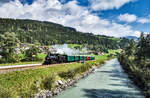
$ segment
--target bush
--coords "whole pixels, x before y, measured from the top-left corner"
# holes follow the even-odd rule
[[[62,72],[58,74],[60,77],[66,79],[71,78],[72,79],[75,75],[75,71],[74,70],[70,70],[70,69],[66,72]]]
[[[12,63],[19,62],[21,58],[16,54],[15,54],[11,56],[10,56],[7,62],[8,63]]]
[[[55,82],[55,76],[53,75],[49,75],[43,79],[41,83],[41,88],[44,89],[51,90],[54,82]]]
[[[6,88],[0,87],[0,97],[3,98],[12,98],[13,96],[11,92],[11,91]]]
[[[82,73],[87,71],[91,68],[93,67],[91,66],[97,66],[105,62],[103,61],[105,60],[95,60],[97,61],[93,61],[87,62],[83,64],[81,64],[83,65],[79,67],[72,70],[69,69],[67,72],[60,72],[58,75],[62,78],[66,79],[70,78],[71,79],[77,74]]]
[[[85,64],[84,65],[76,69],[75,70],[76,73],[82,73],[88,71],[91,65]]]
[[[39,49],[35,46],[33,46],[31,47],[25,51],[25,59],[22,61],[38,61],[38,55]]]
[[[38,93],[38,88],[36,82],[31,81],[27,83],[25,83],[22,85],[18,86],[17,93],[17,95],[21,97],[22,98],[33,98],[34,94]]]
[[[21,58],[16,54],[12,53],[14,54],[7,54],[4,56],[0,58],[0,64],[3,63],[14,63],[19,62]]]
[[[2,58],[0,60],[0,65],[2,63],[6,63],[6,60]]]

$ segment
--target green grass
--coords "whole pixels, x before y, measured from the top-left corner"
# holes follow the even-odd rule
[[[37,54],[38,58],[43,59],[44,59],[47,54],[38,53],[38,56]],[[19,54],[20,57],[23,58],[24,58],[24,55],[23,54]]]
[[[45,54],[39,53],[38,56],[38,58],[42,59],[43,60],[44,60],[47,54]]]
[[[115,50],[109,50],[109,53],[107,54],[116,54],[114,53],[119,52],[120,54],[121,50],[122,49],[119,49]]]
[[[69,49],[70,48],[73,48],[78,46],[78,47],[82,48],[82,45],[76,44],[68,44]]]
[[[85,63],[78,63],[62,64],[58,65],[60,66],[55,66],[46,68],[42,68],[42,67],[38,69],[32,69],[21,71],[12,72],[7,74],[0,74],[0,97],[2,96],[6,97],[8,95],[12,98],[16,98],[16,96],[23,96],[23,98],[27,98],[32,94],[37,93],[39,88],[42,89],[42,87],[41,86],[37,86],[37,83],[40,83],[40,85],[44,82],[42,82],[47,76],[51,76],[51,75],[55,76],[56,81],[57,80],[59,79],[64,80],[60,77],[59,77],[58,73],[65,72],[67,72],[69,70],[76,70],[77,68],[80,69],[80,67],[87,65],[94,66],[101,64],[103,62],[108,59],[106,56],[100,56],[99,59],[93,61],[89,61],[84,64]],[[83,67],[82,70],[84,70]],[[7,94],[5,93],[6,91],[7,93]]]
[[[8,66],[14,65],[18,65],[31,64],[36,64],[43,63],[44,59],[46,55],[47,54],[38,54],[38,59],[39,57],[40,61],[36,61],[24,62],[10,63],[8,63],[0,64],[0,66],[7,66],[10,65]],[[24,58],[24,55],[23,54],[19,54],[20,57],[23,58]]]
[[[89,55],[91,56],[95,56],[95,58],[96,60],[101,59],[107,59],[110,54],[114,54],[114,56],[117,52],[120,53],[122,51],[119,49],[117,50],[111,50],[107,51],[110,53],[105,53],[102,55],[101,56],[97,55]]]
[[[67,44],[69,48],[73,48],[77,46],[81,48],[82,48],[82,45],[78,44]],[[60,45],[65,45],[63,44],[57,44]],[[53,45],[49,46],[49,47],[53,47],[51,46]]]
[[[119,38],[110,37],[110,38],[102,36],[98,37],[101,38],[106,38],[119,42],[122,40]]]
[[[0,64],[0,66],[9,66],[18,65],[31,64],[38,64],[43,62],[41,61],[38,61],[34,62],[22,62],[14,63],[10,63]]]
[[[122,41],[118,38],[109,38],[118,42]]]

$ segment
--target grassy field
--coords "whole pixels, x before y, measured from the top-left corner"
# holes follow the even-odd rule
[[[56,66],[45,68],[42,67],[38,69],[32,69],[21,71],[12,72],[7,74],[0,74],[0,97],[5,98],[16,98],[17,96],[21,96],[24,98],[29,98],[29,96],[30,96],[38,92],[40,91],[38,90],[44,89],[50,89],[47,87],[47,83],[49,83],[50,82],[46,80],[53,80],[53,82],[57,80],[61,80],[65,81],[65,79],[59,76],[59,73],[65,74],[66,73],[72,73],[76,75],[78,73],[82,74],[82,72],[84,72],[88,70],[92,66],[96,66],[102,64],[105,60],[110,59],[105,55],[101,56],[96,56],[97,60],[91,61],[89,61],[85,63],[77,63],[63,64],[59,64],[59,66]],[[53,84],[56,86],[52,86],[51,89],[54,89],[57,85]],[[46,84],[46,88],[45,87],[45,82]],[[68,77],[70,76],[66,76],[64,77]],[[51,82],[50,84],[52,84]],[[53,77],[50,77],[51,76]]]
[[[17,65],[30,64],[36,64],[43,63],[44,57],[45,59],[46,54],[38,54],[38,58],[42,60],[38,61],[36,61],[24,62],[10,63],[0,64],[0,66],[8,66],[9,64],[9,66],[13,65]],[[20,54],[18,55],[22,58],[24,58],[24,55]]]
[[[121,39],[112,37],[109,37],[111,38],[107,38],[109,39],[119,42],[121,41]],[[101,36],[98,38],[106,38],[105,36]]]
[[[96,55],[91,55],[89,56],[94,56],[96,60],[99,59],[104,59],[109,58],[107,57],[111,54],[116,55],[116,53],[120,53],[122,51],[119,49],[117,50],[109,50],[109,53],[104,53],[104,54],[100,56]]]
[[[76,44],[68,44],[68,47],[71,48],[78,47],[82,48],[82,45]]]

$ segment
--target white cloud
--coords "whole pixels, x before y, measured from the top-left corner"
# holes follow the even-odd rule
[[[131,2],[132,2],[136,0],[89,0],[89,1],[91,4],[91,8],[94,10],[102,10],[115,9],[113,8],[118,9],[125,4]]]
[[[144,18],[140,18],[140,20],[139,18],[137,22],[144,24],[145,23],[150,23],[150,19]]]
[[[3,4],[4,5],[0,6],[0,17],[7,18],[31,19],[35,20],[48,21],[58,23],[67,26],[73,27],[77,29],[78,31],[87,32],[92,32],[95,34],[105,35],[119,37],[131,35],[139,36],[137,32],[133,31],[131,26],[127,25],[118,24],[114,22],[112,22],[106,19],[104,19],[96,15],[91,13],[86,7],[79,6],[77,1],[71,1],[66,4],[62,4],[57,0],[37,0],[32,4],[30,5],[26,5],[28,4],[23,5],[17,0],[15,0],[15,1]]]
[[[122,21],[128,22],[132,22],[136,21],[137,18],[136,15],[125,13],[127,14],[122,14],[119,16],[118,17],[119,20]]]
[[[144,24],[146,23],[150,23],[150,19],[141,17],[137,17],[137,16],[133,14],[129,14],[127,13],[125,14],[120,14],[122,15],[118,16],[118,18],[120,21],[124,21],[129,23],[132,22],[136,22]],[[148,15],[147,17],[149,17]]]

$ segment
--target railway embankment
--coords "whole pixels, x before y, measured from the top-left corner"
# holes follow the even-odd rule
[[[108,58],[101,58],[93,61],[89,61],[84,63],[79,63],[65,64],[61,64],[57,66],[42,68],[34,69],[30,69],[22,71],[16,71],[9,73],[0,75],[0,96],[3,97],[9,97],[13,98],[20,97],[27,97],[40,96],[44,94],[46,94],[43,96],[52,96],[57,94],[61,91],[65,89],[66,87],[70,86],[78,80],[86,76],[91,73],[94,69],[95,67],[92,66],[96,66],[96,67],[103,64],[106,60],[111,59],[107,57]],[[52,93],[47,93],[47,92],[51,92]],[[48,94],[50,95],[45,95]]]

